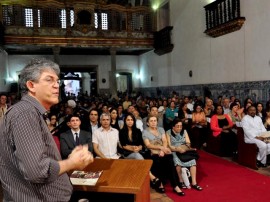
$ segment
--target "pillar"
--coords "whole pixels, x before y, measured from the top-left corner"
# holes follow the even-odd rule
[[[110,50],[111,58],[111,70],[109,76],[110,74],[110,78],[109,80],[110,84],[110,88],[111,94],[112,96],[116,96],[117,94],[117,90],[116,73],[116,50],[115,48],[111,48]]]

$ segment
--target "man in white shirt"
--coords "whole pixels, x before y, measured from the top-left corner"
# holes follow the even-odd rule
[[[260,136],[263,132],[267,132],[262,122],[262,119],[258,116],[256,116],[256,109],[253,105],[247,108],[248,113],[242,120],[242,125],[244,132],[245,138],[245,142],[248,143],[255,143],[259,149],[259,152],[257,156],[258,163],[257,164],[258,167],[266,167],[267,157],[268,154],[270,154],[270,144],[264,142],[264,138]]]
[[[110,126],[110,114],[108,113],[102,113],[100,117],[100,119],[101,127],[96,130],[93,134],[92,140],[93,144],[94,151],[96,154],[98,158],[102,158],[119,159],[120,157],[117,153],[117,148],[119,141],[119,130],[115,129]]]

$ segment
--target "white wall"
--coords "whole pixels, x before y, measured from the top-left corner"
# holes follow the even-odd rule
[[[140,71],[152,75],[158,74],[158,78],[157,82],[151,82],[147,79],[143,80],[141,85],[145,87],[198,84],[214,83],[268,80],[270,71],[270,26],[266,26],[270,20],[270,13],[268,10],[270,7],[270,0],[264,0],[256,1],[252,0],[241,0],[241,16],[246,17],[246,20],[241,30],[216,38],[212,38],[203,33],[206,29],[205,22],[205,11],[203,7],[209,3],[209,0],[170,0],[171,24],[173,26],[172,35],[172,41],[174,48],[172,52],[163,56],[159,56],[152,52],[144,54],[140,58]],[[191,69],[194,73],[191,79],[188,74]]]

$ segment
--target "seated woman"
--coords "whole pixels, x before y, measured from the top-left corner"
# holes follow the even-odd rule
[[[231,129],[233,125],[233,123],[229,115],[225,114],[224,113],[223,108],[221,105],[217,105],[216,109],[215,110],[215,114],[212,116],[210,126],[211,124],[212,135],[216,137],[219,136],[221,137],[221,146],[220,144],[221,150],[221,155],[224,156],[231,156],[236,153],[237,149],[237,139],[236,135]]]
[[[242,119],[243,112],[244,108],[239,109],[239,105],[235,102],[234,102],[230,104],[230,110],[231,110],[228,115],[229,115],[231,119],[234,124],[237,122],[240,122]]]
[[[193,145],[193,147],[200,149],[202,145],[203,146],[206,146],[207,135],[208,133],[207,126],[207,122],[205,114],[201,105],[199,104],[195,104],[194,106],[194,110],[192,114],[192,125],[191,134],[191,138]]]
[[[176,152],[184,153],[183,152],[183,150],[179,147],[182,145],[186,145],[190,147],[190,140],[186,130],[183,130],[183,125],[180,119],[175,119],[172,123],[172,128],[166,132],[169,148],[171,149],[173,156],[174,164],[175,164],[181,188],[187,188],[184,183],[182,177],[181,167],[190,167],[190,170],[192,182],[191,184],[192,188],[196,189],[196,190],[200,191],[203,189],[197,184],[196,177],[196,161],[195,159],[187,162],[183,162],[177,157]]]
[[[265,113],[266,113],[265,122],[264,120],[264,125],[267,131],[270,131],[270,108],[268,108]]]
[[[163,184],[165,181],[165,176],[169,178],[172,187],[174,192],[180,196],[186,195],[181,190],[178,185],[177,173],[174,166],[173,157],[171,151],[168,147],[165,132],[163,128],[157,126],[158,121],[156,116],[150,115],[147,117],[148,128],[143,131],[143,138],[145,146],[151,151],[151,158],[153,162],[151,169],[151,173],[156,176],[160,180],[156,187],[156,192],[164,193],[165,191]]]
[[[144,158],[141,153],[142,153],[144,144],[142,137],[142,133],[141,130],[136,127],[136,120],[133,114],[129,113],[125,116],[124,121],[124,125],[122,129],[121,129],[119,133],[119,137],[120,143],[123,149],[123,152],[124,158],[131,159],[144,159]]]
[[[233,126],[232,131],[235,133],[237,133],[237,122],[240,123],[243,117],[243,112],[244,108],[242,108],[240,109],[238,104],[235,102],[234,102],[230,104],[230,110],[231,110],[228,114],[230,117],[233,123]]]
[[[55,131],[57,124],[57,116],[54,114],[50,114],[49,117],[48,127],[51,132],[53,136],[53,138],[56,144],[59,151],[60,151],[60,142],[59,137],[55,135],[57,131],[56,129]]]
[[[119,131],[120,131],[121,128],[122,126],[122,124],[120,124],[119,123],[118,116],[118,112],[116,108],[112,108],[108,111],[110,112],[111,120],[111,124],[110,124],[111,126]],[[120,128],[120,125],[121,125],[121,126]]]
[[[261,102],[257,102],[256,105],[256,115],[260,117],[264,123],[265,120],[265,116],[266,116],[264,108],[262,103]]]
[[[188,115],[190,114],[191,116],[191,112],[187,107],[187,103],[183,102],[182,102],[179,107],[178,116],[178,118],[182,121],[184,129],[188,130],[189,128],[188,129],[189,122]]]
[[[166,124],[164,126],[165,129],[169,129],[173,120],[174,120],[174,118],[178,116],[178,107],[177,109],[174,101],[171,101],[171,102],[168,108],[166,109],[165,114],[165,122]]]

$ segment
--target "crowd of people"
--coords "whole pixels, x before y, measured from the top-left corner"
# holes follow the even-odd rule
[[[175,94],[167,98],[151,98],[140,95],[133,97],[125,95],[112,98],[90,96],[81,93],[76,97],[68,95],[65,99],[58,103],[59,92],[58,70],[54,63],[43,61],[26,67],[26,74],[35,67],[42,69],[33,78],[22,74],[23,83],[25,94],[20,101],[2,94],[0,98],[0,121],[12,128],[5,129],[10,131],[3,131],[2,145],[6,144],[9,148],[2,154],[6,156],[0,158],[2,160],[12,157],[17,163],[11,161],[8,168],[2,166],[2,172],[12,168],[18,169],[17,177],[21,179],[21,170],[27,170],[25,179],[32,178],[33,183],[49,180],[55,181],[50,175],[44,178],[32,175],[38,170],[45,173],[50,171],[40,167],[28,171],[27,163],[30,158],[40,159],[42,154],[38,148],[44,144],[44,136],[48,130],[55,142],[47,152],[48,160],[41,161],[38,165],[43,166],[47,165],[47,169],[56,169],[61,174],[72,168],[66,168],[66,160],[76,162],[73,168],[82,168],[92,162],[91,153],[97,158],[126,159],[135,159],[140,160],[147,159],[153,159],[153,164],[149,173],[151,185],[159,193],[165,193],[164,183],[169,181],[174,192],[180,196],[186,195],[182,190],[190,187],[184,183],[182,168],[189,168],[191,176],[191,188],[200,191],[204,189],[196,182],[196,160],[194,159],[184,162],[180,160],[178,153],[184,153],[181,146],[184,145],[194,150],[206,147],[209,134],[215,137],[221,136],[221,154],[225,156],[232,156],[237,155],[237,145],[236,130],[240,122],[245,134],[245,142],[258,144],[259,152],[257,158],[259,167],[267,167],[267,156],[270,152],[270,144],[260,135],[270,129],[270,100],[265,106],[260,102],[255,103],[247,97],[242,106],[240,100],[234,97],[219,99],[215,104],[210,97],[200,97],[193,98],[186,96],[179,97]],[[17,142],[30,146],[37,145],[36,154],[28,156],[27,150]],[[52,153],[54,148],[59,150],[61,157]],[[18,149],[20,153],[16,152],[12,155],[5,152]],[[3,186],[11,180],[2,178]],[[9,133],[13,134],[11,141],[5,136]],[[58,183],[66,182],[66,177],[62,177]],[[40,131],[41,137],[33,135],[36,131]],[[43,92],[49,85],[53,86],[50,90]],[[14,132],[26,134],[18,137]],[[9,105],[15,106],[13,110],[8,110]],[[46,130],[42,124],[45,119]],[[13,192],[4,187],[9,194]],[[28,129],[22,129],[26,123]],[[66,189],[64,195],[71,191]],[[6,194],[7,199],[13,196]],[[43,121],[39,119],[41,113]],[[84,157],[78,159],[79,154]],[[18,198],[22,194],[16,193]],[[7,116],[5,122],[2,120]],[[23,161],[26,165],[19,163]]]

